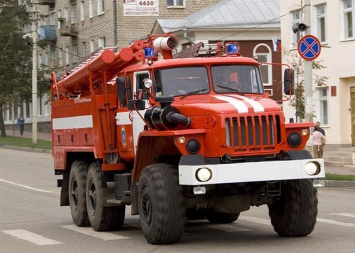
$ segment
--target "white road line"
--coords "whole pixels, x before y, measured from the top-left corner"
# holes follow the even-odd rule
[[[346,227],[355,227],[355,223],[350,223],[340,222],[332,220],[325,219],[319,218],[316,219],[318,220],[316,221],[325,223],[329,224],[341,226]]]
[[[113,233],[107,232],[99,232],[95,231],[90,227],[78,227],[75,225],[66,225],[62,227],[66,229],[67,229],[83,234],[97,238],[101,239],[105,241],[112,240],[127,239],[130,237],[126,237],[118,235]]]
[[[349,213],[331,213],[329,214],[335,215],[348,217],[355,218],[355,214]]]
[[[241,216],[243,217],[239,217],[238,220],[242,220],[256,223],[266,225],[271,225],[271,221],[269,219],[259,218],[247,216]]]
[[[20,184],[13,182],[1,179],[0,180],[2,182],[3,182],[17,186],[28,189],[40,192],[49,193],[51,193],[51,191],[42,190],[37,188],[35,188],[21,184]]]
[[[48,238],[35,233],[30,232],[26,230],[21,229],[18,229],[14,230],[3,230],[4,233],[18,238],[41,246],[48,245],[64,244],[61,242],[54,240]]]
[[[216,224],[212,225],[207,225],[205,226],[214,229],[220,230],[226,232],[239,232],[252,231],[252,230],[236,226],[235,226],[228,224]]]

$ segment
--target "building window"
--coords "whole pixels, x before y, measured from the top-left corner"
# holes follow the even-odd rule
[[[321,4],[321,5],[316,6],[317,14],[316,16],[317,20],[317,32],[318,38],[320,41],[321,42],[326,42],[326,6],[325,4]]]
[[[321,87],[323,88],[319,88],[319,101],[320,117],[320,121],[322,125],[328,125],[328,97],[329,91],[328,87]]]
[[[83,21],[85,20],[85,6],[84,1],[81,1],[80,4],[80,20]]]
[[[61,29],[61,22],[59,20],[61,17],[61,11],[59,11],[57,12],[58,22],[57,21],[58,26],[57,24],[58,29]]]
[[[95,48],[94,40],[91,40],[90,43],[90,52],[92,52],[96,49]]]
[[[68,65],[70,64],[69,51],[69,47],[66,47],[65,50],[65,64]]]
[[[59,66],[63,66],[62,50],[60,49],[59,48],[58,53]]]
[[[75,24],[77,21],[77,5],[72,5],[71,10],[71,21],[70,19],[71,24]]]
[[[47,68],[48,68],[49,64],[49,53],[47,52],[45,52],[44,57],[44,67]]]
[[[104,5],[105,5],[105,1],[103,0],[97,0],[97,5],[98,15],[103,14],[105,10]]]
[[[271,62],[271,49],[268,45],[264,44],[260,44],[256,46],[253,51],[253,55],[257,56],[259,62]],[[270,65],[261,65],[260,68],[262,76],[262,78],[264,86],[271,86],[272,84],[272,66]]]
[[[42,58],[42,54],[38,54],[38,68],[41,69],[42,69],[42,65],[43,61]]]
[[[72,57],[73,59],[73,63],[78,63],[78,45],[73,45],[73,53]]]
[[[346,39],[355,37],[354,36],[354,32],[353,30],[355,25],[353,24],[355,23],[354,18],[354,12],[355,14],[354,8],[355,8],[354,4],[355,0],[343,0],[343,13],[342,11],[343,19],[343,33],[344,31],[343,37]]]
[[[301,37],[301,33],[299,32],[294,33],[291,28],[290,30],[291,34],[292,32],[291,39],[291,48],[297,48],[298,44],[298,40],[299,41]],[[301,23],[301,14],[299,10],[295,11],[290,13],[292,18],[291,23],[291,27],[295,24],[300,23]]]
[[[52,48],[50,51],[50,67],[54,68],[55,66],[55,58],[56,56],[55,49]]]
[[[86,49],[86,42],[82,42],[81,57],[82,58],[86,58],[87,54]]]
[[[185,0],[167,0],[167,6],[170,7],[185,7]]]
[[[98,47],[105,47],[105,37],[100,37],[98,40]]]
[[[89,17],[92,18],[94,17],[93,6],[93,0],[89,0]]]

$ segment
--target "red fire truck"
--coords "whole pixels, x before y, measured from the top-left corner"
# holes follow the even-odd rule
[[[310,135],[311,123],[287,123],[279,104],[268,97],[263,88],[259,62],[251,58],[241,57],[237,43],[218,43],[215,47],[198,44],[174,58],[172,52],[179,42],[173,34],[150,35],[125,48],[102,48],[57,81],[56,75],[52,73],[52,138],[55,175],[61,175],[57,186],[61,188],[60,205],[69,205],[74,223],[78,226],[91,226],[96,232],[121,228],[124,222],[126,206],[130,206],[131,215],[139,215],[142,230],[148,242],[154,244],[165,244],[178,242],[182,237],[186,219],[206,219],[212,223],[231,223],[237,220],[241,212],[246,211],[252,206],[267,205],[274,230],[281,236],[306,236],[314,230],[317,213],[317,191],[313,183],[315,179],[325,177],[324,160],[314,158],[304,147]],[[293,80],[292,71],[286,69],[284,80],[285,92],[292,93]]]

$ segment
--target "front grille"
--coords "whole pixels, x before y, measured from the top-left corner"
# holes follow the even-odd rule
[[[225,119],[226,127],[226,142],[227,146],[238,148],[242,148],[243,150],[262,149],[272,148],[275,145],[280,142],[281,138],[280,127],[280,117],[277,115],[260,115],[258,116],[234,117]]]

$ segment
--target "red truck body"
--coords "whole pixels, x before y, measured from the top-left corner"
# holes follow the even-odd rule
[[[148,242],[155,244],[175,243],[182,237],[185,219],[206,218],[213,223],[229,223],[235,221],[241,212],[248,210],[251,206],[268,205],[271,221],[277,233],[282,236],[305,236],[312,232],[316,221],[317,209],[317,193],[312,183],[314,179],[324,177],[324,160],[314,159],[304,148],[309,137],[312,123],[286,123],[281,107],[264,92],[259,69],[260,64],[256,60],[240,56],[238,52],[227,54],[226,50],[231,46],[238,49],[238,44],[218,45],[215,56],[181,58],[173,59],[172,51],[178,41],[172,34],[140,39],[127,48],[102,49],[58,81],[52,73],[52,139],[55,174],[64,176],[57,181],[61,191],[61,205],[70,205],[73,221],[79,226],[90,224],[97,231],[121,227],[124,221],[125,207],[131,204],[131,214],[139,214],[143,232]],[[227,69],[235,87],[227,87],[221,84],[220,74]],[[291,216],[298,217],[288,226],[283,225]],[[287,77],[285,82],[293,81]]]

